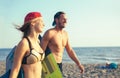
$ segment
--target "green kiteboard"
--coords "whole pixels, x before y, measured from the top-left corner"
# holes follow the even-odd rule
[[[62,74],[56,62],[52,53],[48,54],[42,62],[42,78],[62,78]]]

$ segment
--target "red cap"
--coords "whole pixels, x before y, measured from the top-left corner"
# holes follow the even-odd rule
[[[42,17],[41,13],[39,12],[31,12],[27,14],[24,20],[24,24],[25,23],[33,19],[38,17]]]

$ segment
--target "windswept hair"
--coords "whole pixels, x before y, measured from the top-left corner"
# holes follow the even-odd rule
[[[17,30],[21,31],[23,33],[23,37],[21,38],[23,38],[27,37],[30,33],[30,27],[31,23],[30,22],[28,23],[21,25],[23,26],[15,25]]]

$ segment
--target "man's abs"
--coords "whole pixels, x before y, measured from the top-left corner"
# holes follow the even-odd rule
[[[57,63],[61,63],[62,62],[63,52],[52,52],[55,59]]]

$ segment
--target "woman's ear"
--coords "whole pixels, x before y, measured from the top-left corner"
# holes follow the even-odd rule
[[[34,26],[35,24],[35,22],[31,22],[31,26]]]

